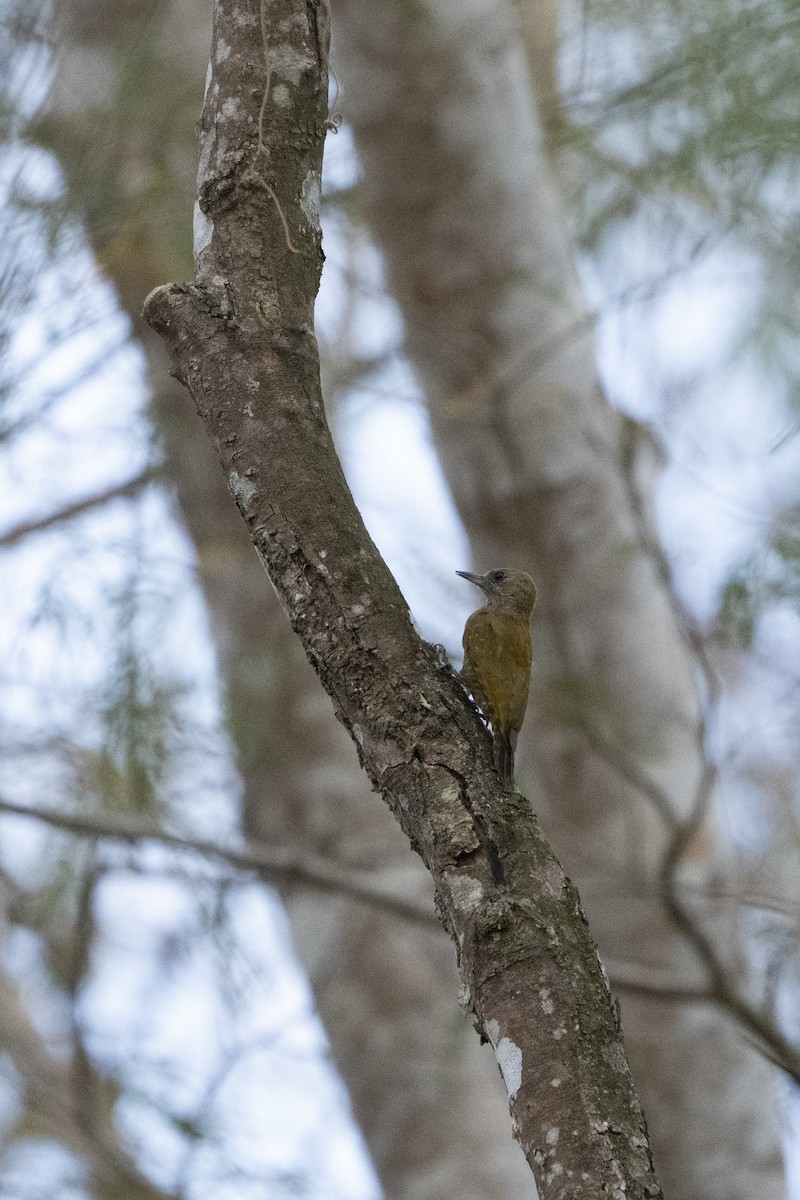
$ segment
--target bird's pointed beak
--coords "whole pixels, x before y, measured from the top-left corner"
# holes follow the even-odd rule
[[[455,573],[461,577],[474,584],[483,590],[485,590],[485,581],[483,576],[472,572],[457,570]]]

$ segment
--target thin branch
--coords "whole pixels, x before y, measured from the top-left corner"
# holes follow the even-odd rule
[[[350,869],[311,853],[263,847],[247,850],[224,846],[215,841],[179,835],[135,821],[65,813],[46,807],[30,807],[0,798],[0,812],[32,819],[80,837],[107,840],[136,845],[146,842],[153,842],[175,850],[194,853],[226,863],[242,871],[254,871],[268,883],[289,885],[301,883],[322,891],[341,894],[352,900],[375,907],[411,922],[440,928],[432,908],[383,890],[373,877]]]
[[[677,871],[681,858],[705,819],[714,773],[713,764],[705,762],[693,814],[676,832],[665,856],[660,877],[662,897],[666,909],[673,922],[691,944],[707,975],[710,996],[734,1017],[755,1040],[755,1044],[796,1083],[800,1084],[800,1049],[786,1038],[772,1014],[766,1008],[751,1004],[742,993],[738,985],[738,973],[727,968],[713,941],[680,897],[677,882]]]
[[[6,442],[42,421],[58,403],[88,380],[93,379],[105,364],[130,344],[130,334],[127,329],[124,334],[102,348],[88,361],[82,363],[69,377],[61,373],[58,384],[41,392],[35,387],[35,391],[39,399],[36,405],[27,405],[25,411],[18,417],[0,425],[0,443]],[[14,392],[21,395],[34,390],[35,380],[28,384],[26,380],[47,361],[47,357],[63,347],[68,340],[96,329],[99,333],[107,321],[107,315],[105,311],[100,315],[75,324],[53,344],[48,345],[42,353],[34,362],[26,364],[12,379]]]
[[[615,769],[618,775],[629,783],[638,791],[650,800],[669,830],[677,827],[677,818],[670,798],[664,789],[648,776],[635,759],[620,743],[605,735],[595,723],[585,719],[580,725],[581,731],[592,749]]]
[[[713,942],[681,898],[677,872],[683,856],[705,821],[715,774],[715,766],[705,758],[692,812],[686,820],[676,825],[674,815],[672,821],[674,832],[665,854],[660,873],[658,893],[671,920],[692,946],[706,973],[706,984],[695,998],[715,1003],[728,1012],[754,1039],[754,1044],[796,1082],[800,1084],[800,1049],[786,1038],[770,1011],[749,1002],[738,987],[738,974],[725,965]],[[625,750],[613,743],[613,754],[606,755],[610,742],[597,736],[588,737],[593,748],[607,759],[624,778],[636,786],[641,781],[643,793],[654,802],[660,814],[670,809],[670,797],[636,765],[628,762]]]
[[[95,1137],[102,1124],[99,1079],[86,1045],[79,1009],[79,994],[89,969],[93,946],[95,927],[93,909],[95,892],[100,873],[96,840],[87,846],[88,858],[79,882],[77,911],[72,939],[72,950],[65,970],[65,985],[70,1003],[70,1038],[72,1050],[71,1073],[71,1086],[74,1120],[90,1139]]]
[[[702,983],[678,983],[670,976],[662,972],[630,964],[609,963],[605,962],[614,990],[646,996],[658,1000],[686,1003],[712,1004],[717,1003],[716,999]]]
[[[643,551],[651,557],[672,607],[682,637],[700,669],[706,686],[705,696],[698,685],[699,712],[696,739],[702,765],[690,813],[686,819],[679,821],[669,795],[643,772],[623,747],[606,739],[596,729],[584,728],[584,733],[592,747],[615,767],[618,773],[650,799],[672,832],[659,875],[660,897],[669,917],[693,948],[706,973],[708,998],[721,1006],[755,1039],[755,1043],[796,1082],[800,1084],[800,1049],[785,1037],[771,1012],[748,1001],[738,985],[738,974],[726,966],[713,941],[681,898],[677,872],[685,854],[707,819],[718,770],[709,752],[709,728],[719,700],[720,684],[709,658],[704,641],[685,611],[676,590],[670,564],[662,547],[651,534],[642,499],[634,479],[632,454],[629,449],[622,465]]]
[[[800,904],[789,898],[750,890],[737,891],[733,888],[711,884],[693,885],[683,881],[680,885],[680,894],[688,898],[703,901],[714,901],[782,916],[795,923],[800,923]],[[632,880],[629,876],[620,874],[619,880],[600,870],[597,875],[583,878],[582,887],[584,892],[592,891],[626,898],[633,897],[656,897],[660,895],[658,883],[648,879]]]
[[[675,586],[671,565],[660,543],[650,534],[642,499],[635,482],[632,459],[629,454],[624,464],[627,485],[642,544],[654,563],[670,602],[683,638],[699,667],[706,685],[705,697],[698,691],[700,714],[697,731],[697,739],[702,765],[691,813],[675,830],[663,861],[660,877],[662,900],[671,919],[692,946],[707,974],[710,995],[752,1035],[770,1059],[776,1062],[796,1083],[800,1083],[800,1050],[783,1033],[771,1012],[748,1001],[738,984],[738,973],[727,968],[713,941],[681,897],[677,877],[680,861],[706,821],[717,776],[716,766],[709,752],[709,730],[712,717],[718,706],[721,690],[719,680],[709,658],[705,642],[683,606]]]
[[[70,504],[46,516],[22,522],[0,534],[0,549],[7,549],[27,537],[65,523],[88,512],[117,499],[134,497],[148,484],[157,477],[157,472],[152,467],[148,467],[133,478]]]

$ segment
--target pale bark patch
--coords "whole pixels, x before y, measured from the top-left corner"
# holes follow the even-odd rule
[[[211,220],[201,209],[199,204],[196,200],[194,207],[193,224],[193,245],[194,255],[196,260],[212,241],[214,228]]]
[[[455,907],[462,912],[467,912],[475,908],[483,901],[484,891],[481,881],[473,877],[448,872],[447,877],[451,895]]]
[[[237,471],[232,471],[229,476],[229,484],[230,490],[240,507],[247,508],[255,494],[256,488],[252,481],[241,475]]]
[[[304,179],[300,196],[300,205],[301,209],[314,229],[318,229],[320,225],[320,215],[321,183],[319,174],[315,171],[310,171]]]
[[[496,1048],[496,1058],[507,1089],[509,1099],[513,1099],[521,1086],[522,1078],[522,1051],[509,1037],[502,1037]]]
[[[285,43],[273,48],[270,53],[271,65],[274,73],[280,75],[295,87],[299,84],[307,64],[307,60],[304,54],[299,53],[291,44]]]

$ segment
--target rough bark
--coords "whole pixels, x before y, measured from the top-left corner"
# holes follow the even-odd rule
[[[501,562],[533,571],[539,585],[532,712],[522,736],[547,828],[572,874],[592,882],[590,917],[607,961],[657,969],[664,978],[688,978],[697,965],[658,901],[658,871],[670,833],[668,825],[595,749],[582,730],[590,727],[618,747],[666,792],[676,816],[687,814],[700,779],[703,747],[692,660],[643,531],[626,472],[627,427],[603,396],[562,210],[539,128],[513,8],[501,0],[435,1],[419,5],[336,0],[338,68],[364,171],[362,187],[371,225],[386,258],[389,285],[405,316],[408,352],[429,398],[437,445],[481,570]],[[667,1192],[675,1200],[784,1195],[779,1126],[767,1065],[752,1052],[723,1013],[627,996],[624,1005],[627,1041]],[[714,859],[717,836],[712,824],[693,848],[695,868]]]
[[[458,978],[450,946],[443,930],[414,927],[365,903],[355,904],[343,892],[323,898],[299,879],[277,884],[285,903],[296,951],[308,972],[335,1061],[348,1088],[355,1115],[386,1194],[394,1200],[448,1200],[454,1192],[465,1200],[516,1200],[533,1192],[529,1172],[510,1135],[505,1095],[493,1057],[477,1043],[456,1005]],[[209,440],[182,387],[161,387],[158,399],[159,426],[166,433],[169,477],[176,482],[181,511],[197,550],[199,575],[208,602],[243,786],[242,826],[254,846],[282,847],[303,857],[309,849],[333,857],[343,871],[373,870],[382,886],[417,906],[432,903],[430,880],[389,811],[371,796],[350,744],[278,604],[220,472]]]
[[[189,158],[210,39],[210,7],[202,0],[174,0],[154,22],[149,3],[129,1],[120,27],[117,0],[73,0],[58,7],[62,41],[48,112],[35,131],[60,156],[71,201],[88,231],[98,260],[112,281],[144,349],[154,387],[153,418],[166,472],[196,552],[198,578],[207,602],[242,786],[242,824],[249,839],[303,858],[309,849],[335,858],[342,868],[379,873],[380,886],[416,905],[432,904],[430,879],[386,807],[375,803],[349,743],[275,598],[230,496],[205,432],[181,385],[165,379],[163,347],[137,317],[144,297],[169,271],[182,278],[192,269],[184,215],[190,210],[196,164]],[[297,953],[308,970],[319,1010],[384,1191],[395,1200],[517,1200],[533,1191],[530,1173],[509,1129],[505,1092],[492,1054],[478,1044],[455,1001],[458,977],[449,943],[442,929],[419,929],[342,896],[321,898],[298,878],[280,883]]]
[[[414,632],[403,598],[363,527],[338,463],[325,419],[313,327],[313,306],[321,265],[317,203],[326,112],[327,6],[280,0],[270,6],[266,46],[262,46],[259,4],[218,0],[202,137],[194,284],[159,287],[147,300],[146,317],[167,343],[177,375],[187,383],[219,455],[227,480],[291,623],[357,746],[366,770],[432,873],[441,917],[456,941],[466,1002],[494,1048],[507,1087],[514,1125],[543,1197],[658,1196],[642,1114],[631,1085],[616,1015],[576,894],[543,839],[524,798],[503,796],[491,766],[489,740],[459,685]]]

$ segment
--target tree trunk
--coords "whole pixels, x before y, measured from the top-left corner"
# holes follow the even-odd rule
[[[99,261],[114,285],[145,351],[154,388],[153,417],[183,521],[195,547],[199,580],[207,602],[243,788],[243,827],[251,840],[316,850],[354,867],[375,869],[393,891],[432,902],[431,882],[393,818],[372,796],[351,747],[277,602],[223,480],[203,427],[184,388],[166,377],[163,348],[138,317],[144,296],[167,276],[186,277],[192,272],[187,219],[195,189],[194,135],[210,41],[209,4],[177,0],[163,10],[163,24],[153,23],[150,4],[126,4],[129,25],[120,27],[116,3],[94,0],[89,4],[59,6],[64,41],[48,113],[37,132],[61,159],[72,204],[84,220]],[[509,1129],[507,1099],[492,1051],[478,1044],[456,1001],[458,982],[451,946],[442,930],[413,927],[389,914],[296,885],[282,889],[297,953],[308,971],[322,1018],[383,1188],[393,1200],[520,1200],[534,1193],[532,1177]],[[134,77],[143,84],[132,106],[125,82]]]
[[[443,930],[423,928],[346,898],[321,897],[317,891],[298,884],[281,889],[297,953],[308,972],[336,1062],[386,1194],[394,1200],[447,1200],[454,1194],[467,1200],[517,1200],[534,1194],[533,1181],[510,1131],[506,1098],[494,1058],[477,1040],[457,1006],[458,980],[451,946]],[[393,893],[433,901],[431,882],[390,813],[371,795],[352,748],[280,608],[229,494],[206,435],[184,389],[172,383],[158,395],[158,420],[166,439],[168,471],[177,488],[181,512],[197,550],[199,575],[209,607],[243,783],[243,825],[251,841],[316,850],[347,866],[373,870]]]
[[[161,286],[146,299],[145,317],[169,347],[176,375],[189,386],[249,531],[304,649],[356,744],[366,770],[432,874],[440,916],[456,942],[464,999],[494,1051],[506,1085],[515,1130],[544,1200],[593,1200],[598,1194],[659,1197],[642,1114],[630,1081],[618,1023],[576,894],[542,839],[525,799],[498,786],[487,733],[459,684],[414,632],[404,601],[366,532],[344,480],[324,419],[312,309],[322,263],[318,200],[327,105],[328,5],[277,0],[266,24],[255,0],[244,10],[232,0],[217,0],[211,62],[203,117],[195,235],[196,275],[194,284]]]

